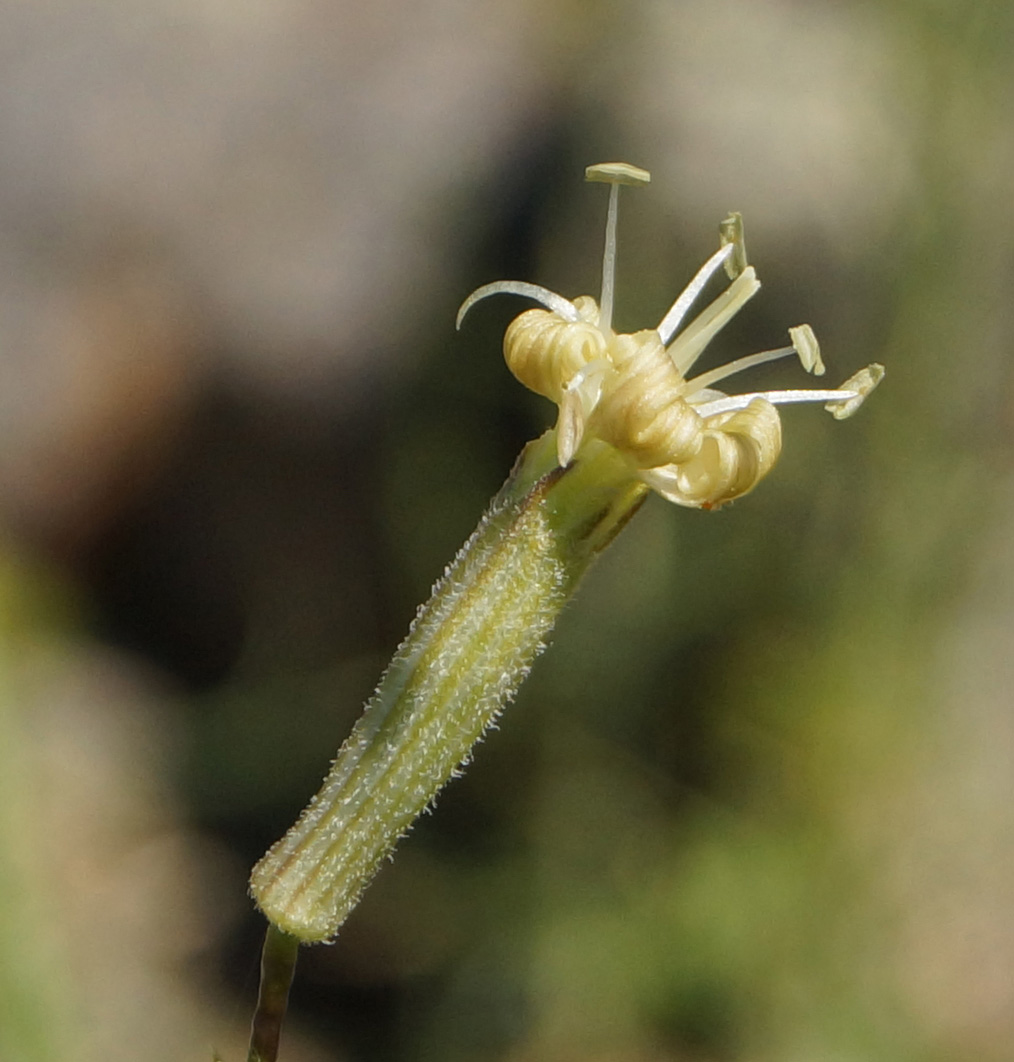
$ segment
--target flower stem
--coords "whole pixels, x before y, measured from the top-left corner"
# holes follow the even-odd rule
[[[585,570],[640,505],[647,490],[615,450],[595,440],[582,448],[580,458],[563,469],[556,467],[556,434],[551,432],[527,446],[505,485],[418,615],[318,793],[289,832],[270,849],[253,871],[250,888],[262,911],[281,931],[308,943],[332,938],[383,860],[443,785],[470,757],[472,747],[514,695]]]
[[[286,1012],[289,992],[294,973],[300,941],[269,923],[262,952],[260,985],[257,1006],[253,1019],[248,1057],[247,1062],[276,1062],[282,1024]]]

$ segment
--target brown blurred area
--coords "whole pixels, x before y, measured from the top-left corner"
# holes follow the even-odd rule
[[[807,3],[797,0],[294,2],[0,2],[0,1062],[240,1059],[255,991],[260,920],[245,897],[246,870],[309,798],[409,620],[526,441],[550,423],[553,412],[511,380],[498,353],[503,326],[520,306],[484,304],[455,336],[454,311],[467,292],[492,278],[528,279],[569,295],[597,291],[604,210],[602,191],[580,181],[585,164],[627,158],[654,176],[621,204],[618,327],[650,327],[714,245],[719,218],[739,209],[764,291],[715,344],[716,361],[780,345],[787,327],[808,320],[820,335],[832,385],[873,359],[888,364],[888,380],[858,418],[841,425],[810,409],[787,412],[782,463],[755,494],[715,515],[678,510],[654,498],[595,570],[519,701],[385,869],[335,945],[303,954],[283,1058],[582,1062],[1001,1062],[1014,1056],[1014,800],[1011,312],[1014,10],[997,0]],[[792,370],[768,369],[749,386],[800,386]]]

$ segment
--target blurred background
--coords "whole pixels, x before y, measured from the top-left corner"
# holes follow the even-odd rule
[[[247,869],[310,797],[414,612],[527,441],[552,423],[556,411],[511,380],[499,344],[518,300],[484,302],[455,335],[454,310],[468,291],[493,278],[529,279],[571,296],[598,290],[605,192],[581,181],[585,164],[621,158],[652,170],[653,183],[622,201],[617,326],[649,328],[716,244],[718,220],[737,208],[764,289],[708,352],[712,362],[783,344],[787,327],[809,321],[821,338],[832,386],[872,359],[888,365],[889,379],[858,417],[840,425],[816,409],[789,409],[781,464],[755,494],[715,514],[676,509],[653,497],[590,576],[518,701],[383,871],[335,945],[303,952],[282,1058],[404,1062],[997,1062],[1014,1057],[1014,389],[1010,345],[1014,267],[1014,7],[1005,0],[472,0],[94,0],[0,1],[0,1062],[243,1059],[263,924],[244,894]],[[797,369],[759,369],[745,387],[801,386]]]

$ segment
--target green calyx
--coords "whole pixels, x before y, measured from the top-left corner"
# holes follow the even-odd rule
[[[307,943],[332,939],[382,861],[442,787],[470,757],[473,746],[515,694],[585,570],[639,506],[648,491],[619,454],[606,444],[592,440],[566,468],[555,467],[556,441],[552,431],[526,447],[506,484],[420,611],[318,793],[289,832],[256,864],[250,888],[263,913],[281,930]]]

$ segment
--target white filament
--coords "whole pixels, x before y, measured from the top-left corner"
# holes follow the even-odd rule
[[[548,309],[557,313],[565,320],[572,322],[580,321],[581,317],[575,305],[563,297],[539,285],[521,281],[495,281],[482,286],[471,293],[462,304],[458,311],[456,319],[456,329],[460,329],[463,320],[468,311],[479,301],[489,296],[497,294],[513,294],[532,299],[540,303]]]
[[[724,365],[697,376],[688,382],[688,396],[693,394],[727,377],[755,366],[779,359],[796,353],[795,347],[790,346],[742,357]]]
[[[614,301],[615,281],[616,239],[618,212],[618,201],[619,183],[611,183],[608,203],[603,263],[599,326],[606,335],[611,329],[611,320]]]
[[[701,268],[673,304],[658,326],[657,330],[663,343],[668,344],[678,329],[689,309],[711,277],[735,251],[735,245],[731,243],[720,248]]]
[[[811,402],[840,403],[848,401],[858,397],[858,392],[847,390],[816,390],[800,389],[756,392],[726,397],[702,404],[694,404],[694,408],[699,415],[705,418],[725,413],[738,411],[746,408],[754,399],[761,398],[775,405]]]

